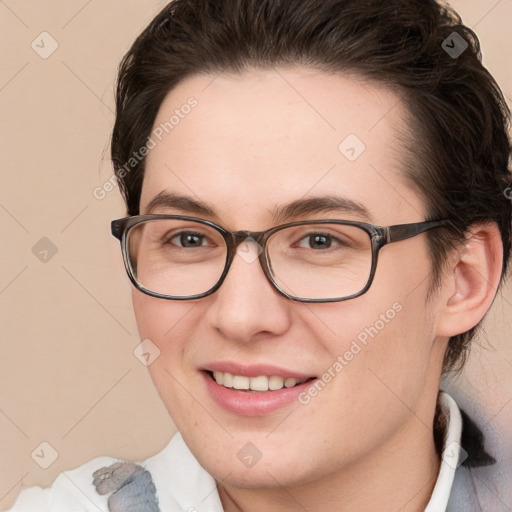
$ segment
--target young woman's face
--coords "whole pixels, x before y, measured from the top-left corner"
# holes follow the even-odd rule
[[[437,300],[427,301],[431,269],[425,234],[382,248],[373,285],[366,294],[348,301],[310,304],[293,301],[279,294],[267,280],[257,259],[246,256],[255,246],[242,245],[222,286],[213,295],[190,301],[161,300],[133,290],[133,301],[141,339],[151,339],[161,354],[148,368],[159,393],[191,451],[213,476],[229,485],[257,488],[301,484],[347,470],[408,435],[431,442],[431,423],[446,340],[436,337]],[[425,221],[425,206],[402,177],[403,157],[397,130],[408,133],[402,102],[388,90],[352,78],[304,69],[250,70],[241,75],[194,76],[180,83],[164,100],[154,125],[153,148],[148,156],[139,210],[145,214],[153,197],[165,192],[190,198],[187,209],[161,205],[150,212],[189,215],[213,221],[227,229],[261,231],[280,223],[274,213],[292,202],[336,196],[364,205],[370,216],[351,209],[311,211],[287,220],[338,219],[368,222],[383,226]],[[278,388],[288,377],[311,380],[290,389],[247,392],[217,384],[210,378],[213,371],[236,375],[225,382],[245,386],[248,377],[267,376]],[[197,210],[192,202],[205,204],[212,213]],[[253,383],[267,385],[264,378]]]

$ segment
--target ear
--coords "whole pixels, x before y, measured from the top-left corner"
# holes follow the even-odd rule
[[[449,259],[449,268],[444,275],[442,289],[443,300],[438,322],[437,336],[450,337],[467,331],[479,323],[489,309],[495,297],[501,276],[503,257],[503,247],[499,230],[495,222],[483,224],[473,225],[468,231],[466,240]]]

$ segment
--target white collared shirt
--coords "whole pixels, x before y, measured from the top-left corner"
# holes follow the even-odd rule
[[[161,512],[223,512],[215,480],[201,467],[184,442],[181,435],[177,433],[162,451],[144,461],[138,462],[151,473],[156,489]],[[108,495],[100,496],[94,487],[92,474],[98,469],[123,460],[107,457],[98,457],[75,469],[62,472],[50,488],[31,487],[22,491],[10,512],[109,512],[107,503]],[[447,417],[447,425],[441,463],[437,479],[432,495],[424,512],[468,512],[468,509],[460,508],[458,504],[449,503],[456,471],[459,466],[461,427],[461,416],[458,406],[450,395],[442,391],[439,396],[441,408]]]

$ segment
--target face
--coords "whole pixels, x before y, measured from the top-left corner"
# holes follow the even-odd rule
[[[162,300],[133,290],[133,302],[141,339],[149,338],[160,349],[160,355],[149,367],[151,377],[174,422],[197,459],[214,476],[227,485],[256,488],[302,484],[345,471],[396,442],[397,434],[420,432],[432,417],[445,345],[436,337],[436,301],[427,302],[430,262],[424,234],[382,248],[374,281],[366,294],[344,302],[309,304],[288,300],[271,287],[258,261],[237,255],[222,286],[210,296],[190,301]],[[194,76],[182,82],[168,94],[157,115],[155,130],[175,114],[173,126],[161,135],[147,157],[140,209],[143,215],[154,197],[163,192],[182,195],[208,206],[210,212],[199,211],[191,204],[157,206],[150,213],[184,214],[210,220],[229,230],[261,231],[277,225],[276,210],[296,201],[335,195],[365,206],[368,216],[352,209],[313,211],[287,220],[340,219],[386,225],[425,221],[425,204],[402,177],[401,145],[397,132],[408,133],[405,111],[397,96],[383,88],[351,77],[286,67],[278,70],[251,70],[238,75]],[[224,387],[210,378],[213,371],[245,377],[269,376],[310,380],[295,387],[251,393]]]

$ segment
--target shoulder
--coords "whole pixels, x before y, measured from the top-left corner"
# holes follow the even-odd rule
[[[97,457],[78,467],[59,474],[50,487],[44,488],[37,486],[30,487],[21,491],[14,505],[8,512],[60,512],[96,510],[103,512],[108,512],[107,497],[98,495],[93,484],[92,474],[101,467],[112,464],[119,460],[111,457]]]
[[[142,466],[150,475],[155,487],[160,510],[206,510],[217,511],[222,509],[214,480],[199,463],[189,450],[178,432],[162,450],[144,461],[133,461]],[[37,486],[24,489],[19,495],[14,505],[8,512],[83,512],[92,510],[102,512],[109,512],[109,494],[100,494],[95,484],[94,473],[105,471],[108,467],[126,461],[111,457],[98,457],[74,469],[62,472],[53,483],[51,487],[43,488]]]
[[[200,464],[188,448],[179,432],[173,436],[168,445],[160,452],[145,461],[142,465],[151,473],[157,492],[158,500],[162,511],[179,509],[177,510],[196,511],[218,512],[223,510],[217,490],[216,482],[213,478]]]
[[[504,446],[504,441],[506,436],[492,435],[493,431],[489,427],[489,422],[482,417],[474,418],[465,411],[459,407],[462,429],[460,440],[457,444],[456,449],[458,456],[454,478],[447,508],[447,512],[477,512],[509,510],[512,500],[512,467],[510,455],[505,452],[510,451],[510,446]],[[481,429],[479,423],[488,429]],[[454,404],[454,399],[450,397]]]

